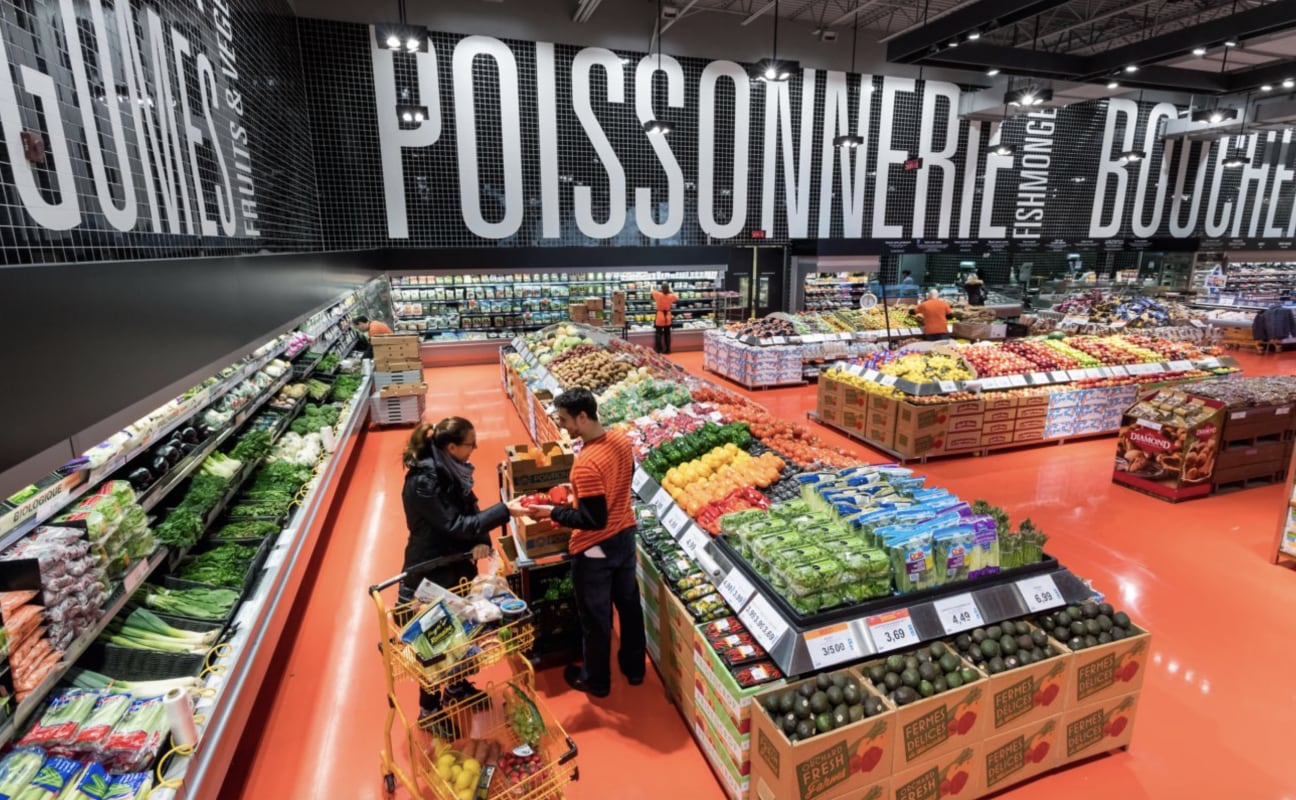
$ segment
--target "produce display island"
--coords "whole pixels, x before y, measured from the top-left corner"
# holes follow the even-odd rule
[[[1025,520],[1015,527],[1001,508],[961,500],[903,466],[866,464],[818,439],[808,427],[776,419],[760,406],[636,348],[616,345],[601,351],[624,368],[580,360],[603,344],[597,332],[568,325],[515,341],[501,356],[501,379],[540,447],[560,459],[563,445],[541,421],[555,392],[585,384],[598,394],[605,424],[630,436],[638,462],[632,483],[641,528],[637,569],[651,658],[728,796],[825,800],[850,797],[924,796],[918,786],[931,778],[974,798],[1130,742],[1149,637],[1084,581],[1044,552],[1045,536]],[[523,516],[512,530],[519,553],[529,545],[531,522]],[[562,557],[551,540],[541,544],[548,557]]]

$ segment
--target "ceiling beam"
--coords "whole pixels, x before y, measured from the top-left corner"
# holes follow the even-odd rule
[[[1219,45],[1231,37],[1240,40],[1292,27],[1296,17],[1296,0],[1279,0],[1271,3],[1212,20],[1097,54],[1092,57],[1095,74],[1114,71],[1130,64],[1148,64],[1190,51],[1193,47]]]
[[[1268,84],[1274,87],[1277,92],[1290,91],[1278,88],[1283,81],[1289,79],[1296,79],[1296,60],[1288,60],[1261,65],[1254,68],[1227,73],[1224,77],[1229,92],[1246,92],[1259,89],[1260,86]]]
[[[922,21],[904,29],[889,34],[879,39],[878,43],[884,44],[899,37],[921,28],[925,25],[945,17],[979,1],[980,0],[963,0],[955,5],[945,10],[926,18]],[[894,10],[901,11],[906,10],[897,6]]]
[[[992,30],[1035,15],[1063,4],[1067,0],[980,0],[959,10],[891,40],[887,46],[887,61],[898,63],[914,62],[925,58],[933,47],[944,48],[951,41],[963,41],[966,34],[973,30]]]
[[[1056,52],[1005,47],[991,44],[969,43],[954,49],[947,48],[922,60],[922,64],[964,70],[983,70],[988,67],[997,67],[1004,75],[1025,76],[1048,80],[1068,80],[1080,82],[1095,82],[1084,77],[1092,74],[1092,57]],[[1214,94],[1231,91],[1227,79],[1217,73],[1151,65],[1135,73],[1121,76],[1118,80],[1122,86],[1134,88],[1158,88],[1200,93]]]
[[[753,12],[740,23],[743,27],[749,25],[775,6],[777,0],[772,0]]]
[[[696,5],[699,0],[690,0],[679,12],[674,18],[665,21],[661,25],[661,33],[668,31],[675,23],[679,21]]]

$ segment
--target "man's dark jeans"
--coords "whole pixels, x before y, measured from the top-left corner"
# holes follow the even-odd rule
[[[583,636],[584,669],[590,688],[598,693],[611,689],[610,651],[613,623],[612,612],[615,607],[620,624],[620,645],[618,661],[622,673],[631,680],[640,680],[645,674],[646,642],[643,615],[636,575],[635,528],[629,528],[598,544],[606,558],[590,558],[586,551],[573,557],[573,581]]]

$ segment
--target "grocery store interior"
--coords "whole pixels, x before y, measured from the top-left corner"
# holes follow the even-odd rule
[[[1292,698],[1282,648],[1296,628],[1296,184],[1296,0],[1216,4],[1058,0],[494,0],[373,7],[322,0],[249,0],[195,5],[3,4],[0,187],[0,357],[18,377],[0,402],[0,799],[248,800],[275,797],[467,800],[646,799],[681,793],[707,800],[938,800],[942,798],[1296,798],[1285,760]]]

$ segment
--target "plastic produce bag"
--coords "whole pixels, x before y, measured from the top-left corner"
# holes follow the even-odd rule
[[[112,779],[104,768],[99,763],[91,763],[84,766],[83,770],[75,780],[66,784],[63,793],[58,795],[58,800],[103,800],[107,795]]]
[[[35,747],[20,747],[7,754],[0,762],[0,800],[9,800],[28,786],[46,760],[46,754],[42,749]]]
[[[116,776],[112,777],[110,786],[103,800],[146,800],[153,787],[153,774],[148,772],[140,772]]]
[[[127,712],[132,701],[132,695],[120,693],[104,694],[97,700],[90,715],[82,724],[71,746],[74,752],[91,760],[101,760],[100,749],[117,724]]]
[[[78,689],[71,689],[54,696],[41,718],[19,742],[20,746],[39,746],[55,754],[61,749],[70,748],[82,723],[89,717],[99,696],[96,692]]]
[[[84,765],[77,761],[61,757],[51,757],[40,767],[35,776],[19,797],[23,800],[58,800],[63,797],[77,797],[77,800],[82,800],[82,796],[64,794],[70,785],[75,783],[85,769]]]
[[[164,740],[170,732],[162,697],[153,697],[133,700],[124,716],[103,743],[102,752],[108,766],[114,772],[138,772],[146,769],[153,763]]]

